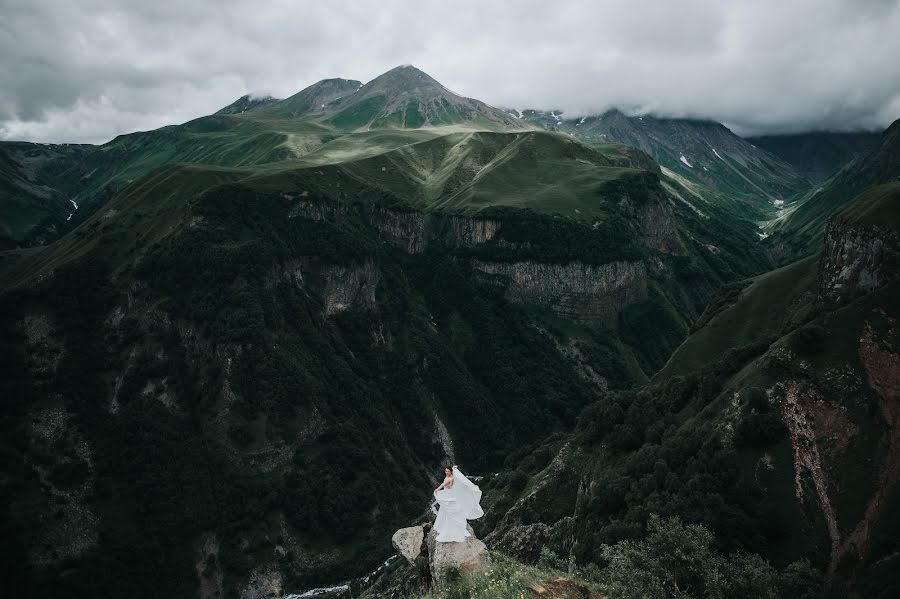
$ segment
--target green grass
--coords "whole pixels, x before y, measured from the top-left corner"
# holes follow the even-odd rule
[[[465,120],[465,116],[459,111],[457,107],[451,104],[445,99],[441,99],[440,103],[434,103],[429,107],[432,114],[430,120],[431,124],[435,126],[455,124]]]
[[[897,226],[900,222],[900,183],[889,183],[870,188],[858,196],[849,204],[834,215],[834,220],[852,223],[856,225]]]
[[[325,165],[349,162],[384,153],[397,148],[442,136],[442,133],[429,130],[407,130],[389,129],[381,130],[363,131],[334,137],[315,149],[298,158],[298,166],[311,165]]]
[[[382,116],[372,122],[371,129],[394,128],[400,128],[403,124],[404,116],[402,110],[397,110],[393,112]]]
[[[52,275],[54,271],[96,254],[105,263],[126,266],[139,260],[150,247],[169,235],[180,231],[191,222],[191,200],[200,194],[223,183],[238,181],[252,174],[252,170],[182,164],[164,167],[155,171],[112,200],[74,231],[53,244],[30,251],[28,260],[16,260],[0,273],[0,285],[4,289],[12,289]]]
[[[415,129],[421,127],[425,122],[425,118],[420,109],[420,105],[418,101],[412,100],[406,106],[404,126],[409,129]]]
[[[713,316],[705,315],[706,323],[679,346],[661,371],[656,375],[656,380],[664,380],[668,377],[696,370],[720,357],[729,349],[743,346],[781,333],[788,322],[795,317],[794,310],[805,295],[814,294],[814,288],[817,262],[815,258],[806,258],[783,268],[758,276],[736,296],[731,298],[732,303],[728,305],[714,304],[713,308],[718,312]]]
[[[535,132],[519,133],[476,133],[451,133],[434,139],[407,145],[367,158],[342,163],[343,170],[353,177],[364,180],[406,199],[414,206],[426,209],[473,213],[485,208],[501,206],[561,214],[584,221],[604,214],[608,194],[605,186],[609,183],[640,174],[638,170],[612,166],[607,158],[585,146],[559,135]]]
[[[529,588],[545,580],[554,580],[562,577],[575,582],[585,588],[595,590],[595,586],[558,569],[523,564],[499,552],[492,552],[490,566],[483,571],[462,575],[458,580],[454,580],[447,588],[439,591],[429,591],[411,595],[420,599],[519,599],[533,597],[535,593]]]
[[[384,106],[387,100],[384,95],[375,95],[364,99],[331,117],[326,123],[339,129],[344,130],[354,130],[369,124],[372,120]]]

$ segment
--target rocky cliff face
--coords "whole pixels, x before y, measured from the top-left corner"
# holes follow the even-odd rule
[[[618,261],[597,265],[574,262],[567,264],[545,263],[533,260],[512,262],[473,260],[471,265],[486,276],[488,282],[506,287],[506,297],[512,302],[548,308],[561,317],[583,324],[605,328],[614,328],[621,309],[647,298],[648,267],[644,261]],[[420,254],[433,245],[449,248],[474,248],[492,241],[506,248],[519,247],[499,237],[503,227],[499,219],[426,214],[416,211],[395,210],[372,204],[360,205],[314,202],[301,197],[291,208],[290,218],[304,218],[317,221],[357,217],[369,224],[384,242],[408,254]],[[374,306],[374,294],[379,278],[376,266],[369,263],[361,267],[329,267],[324,274],[324,296],[327,314],[333,314],[354,305]],[[653,202],[637,208],[628,201],[629,207],[645,232],[645,243],[654,250],[677,255],[684,251],[670,213],[662,206]]]
[[[448,240],[458,247],[472,247],[493,240],[496,235],[500,230],[501,226],[499,221],[491,219],[476,219],[460,217],[451,217],[448,219],[449,229]]]
[[[625,307],[647,297],[647,269],[643,261],[625,262],[616,262],[600,265],[589,265],[576,262],[564,265],[539,263],[533,261],[506,263],[474,261],[474,265],[479,271],[496,278],[499,283],[506,284],[506,297],[512,302],[547,307],[560,316],[580,323],[611,328],[615,326],[617,315]]]
[[[894,229],[873,225],[857,226],[832,221],[827,224],[818,273],[819,294],[822,298],[831,302],[839,302],[848,300],[859,294],[870,292],[897,277],[900,264],[900,237]]]
[[[900,357],[896,345],[898,337],[896,319],[877,309],[864,318],[855,349],[863,372],[862,378],[850,368],[829,368],[817,374],[819,380],[802,372],[773,386],[767,393],[780,407],[781,416],[787,426],[793,455],[794,495],[798,501],[819,511],[825,526],[830,547],[828,571],[832,575],[842,571],[854,577],[866,564],[885,517],[891,510],[890,499],[900,476],[900,411],[897,400],[900,395]],[[856,479],[854,491],[860,501],[856,510],[847,510],[843,500],[848,479],[859,476],[859,472],[866,472],[866,483]],[[794,353],[781,349],[773,357],[784,364],[802,363]],[[866,396],[871,396],[872,414],[857,411],[855,402]]]
[[[289,218],[304,218],[315,221],[332,220],[350,217],[359,217],[375,229],[386,243],[409,254],[420,254],[433,244],[451,247],[473,247],[493,240],[502,227],[499,220],[427,214],[419,211],[390,209],[374,203],[360,204],[351,204],[332,202],[324,203],[286,195],[285,198],[294,202],[289,213]]]
[[[324,268],[322,274],[324,281],[322,295],[325,302],[325,308],[326,316],[345,311],[353,306],[371,308],[375,305],[375,292],[382,273],[372,261],[367,261],[363,264],[358,266],[329,266]]]
[[[647,246],[664,254],[677,255],[685,255],[685,249],[676,228],[675,222],[668,207],[661,203],[652,203],[645,206],[640,216],[640,222],[645,233]]]

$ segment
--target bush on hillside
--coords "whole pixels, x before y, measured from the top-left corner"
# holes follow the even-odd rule
[[[716,550],[714,534],[704,526],[683,523],[677,518],[664,519],[652,514],[648,521],[648,534],[643,540],[622,542],[602,547],[602,554],[607,566],[600,571],[600,581],[610,596],[623,599],[684,599],[698,597],[750,597],[774,599],[780,597],[814,597],[820,592],[822,585],[821,575],[805,562],[793,563],[781,573],[760,556],[738,553],[726,556]]]

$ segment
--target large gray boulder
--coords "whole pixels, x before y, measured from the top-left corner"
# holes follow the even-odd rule
[[[414,564],[416,559],[422,551],[422,544],[425,534],[424,529],[422,525],[398,529],[392,537],[392,545],[410,564]]]
[[[437,531],[431,530],[428,536],[427,543],[431,577],[435,588],[440,588],[445,584],[448,573],[451,569],[455,569],[461,573],[465,573],[479,570],[487,566],[489,557],[486,545],[476,537],[471,527],[467,525],[467,529],[471,535],[461,542],[436,542]]]

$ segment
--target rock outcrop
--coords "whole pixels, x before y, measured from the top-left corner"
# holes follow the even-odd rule
[[[491,241],[499,231],[501,227],[500,221],[491,219],[479,219],[460,217],[449,217],[449,231],[445,238],[452,245],[459,247],[473,247],[477,245]]]
[[[645,234],[645,241],[647,246],[664,254],[677,255],[685,255],[686,251],[678,233],[676,225],[669,209],[661,202],[646,204],[640,215],[640,222]]]
[[[380,271],[376,264],[367,260],[364,264],[356,266],[329,266],[323,269],[324,288],[322,294],[325,304],[326,315],[330,315],[345,311],[353,306],[361,306],[372,308],[375,304],[375,292],[381,277]]]
[[[827,224],[818,274],[819,293],[822,298],[832,302],[846,301],[859,294],[867,293],[886,283],[888,279],[898,276],[898,253],[900,253],[900,239],[894,229],[872,225],[864,226],[854,226],[844,223],[831,221]]]
[[[548,308],[560,316],[580,323],[611,328],[615,326],[618,314],[623,308],[647,297],[647,268],[643,261],[626,262],[622,261],[599,265],[593,265],[574,262],[564,265],[526,261],[509,263],[474,261],[474,267],[484,273],[506,281],[506,298],[515,303],[536,305]]]
[[[471,527],[467,525],[467,529],[471,536],[462,542],[436,542],[437,531],[433,529],[428,534],[427,543],[432,581],[436,588],[440,588],[446,580],[449,571],[455,569],[461,573],[476,571],[487,565],[488,553],[486,545],[476,537]]]
[[[436,542],[437,531],[433,530],[430,523],[422,525],[400,529],[392,536],[392,544],[409,563],[415,565],[427,563],[427,571],[422,573],[429,579],[435,588],[441,588],[446,582],[449,573],[454,570],[463,573],[477,571],[488,565],[489,553],[485,544],[476,537],[471,527],[466,526],[471,536],[462,542]]]
[[[392,537],[392,544],[397,551],[410,563],[414,563],[417,557],[421,554],[423,541],[425,536],[425,531],[423,526],[414,526],[397,530]]]

